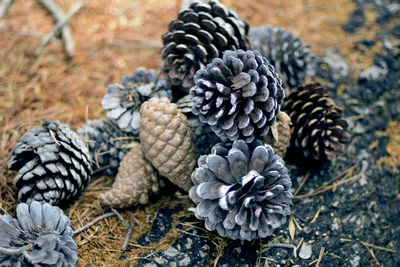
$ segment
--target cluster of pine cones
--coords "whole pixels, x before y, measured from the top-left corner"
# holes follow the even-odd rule
[[[9,168],[18,171],[15,181],[20,202],[40,201],[57,205],[70,202],[90,182],[93,172],[116,176],[112,189],[97,196],[103,205],[119,208],[148,203],[151,197],[161,192],[161,188],[171,183],[188,192],[195,205],[195,217],[205,221],[205,227],[229,238],[247,240],[268,236],[285,222],[292,198],[291,181],[283,159],[295,158],[294,163],[303,168],[317,166],[334,159],[348,141],[347,125],[341,110],[330,97],[326,86],[316,83],[303,84],[305,78],[313,74],[314,58],[308,46],[283,29],[268,27],[250,29],[249,24],[216,0],[205,3],[196,1],[178,13],[177,18],[168,24],[168,31],[162,36],[163,46],[161,52],[162,64],[159,72],[138,67],[131,76],[123,76],[120,83],[108,86],[102,102],[108,118],[90,121],[75,132],[58,122],[45,121],[42,127],[27,132],[13,150]]]

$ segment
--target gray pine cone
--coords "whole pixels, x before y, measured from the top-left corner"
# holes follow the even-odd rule
[[[315,72],[315,56],[310,51],[309,45],[304,45],[299,37],[294,37],[291,33],[279,27],[273,28],[270,26],[266,26],[250,29],[249,38],[254,50],[259,50],[261,54],[267,58],[275,68],[276,71],[280,74],[284,84],[290,88],[298,86],[304,82],[305,77],[312,76]]]
[[[192,113],[192,108],[194,104],[192,100],[190,95],[186,95],[186,96],[178,100],[176,104],[177,104],[179,110],[186,116],[188,120],[189,126],[192,130],[192,142],[196,145],[198,154],[200,155],[209,154],[213,146],[220,142],[227,141],[226,138],[220,138],[212,131],[210,126],[206,123],[202,123],[197,116]]]
[[[29,205],[22,203],[18,204],[17,209],[17,219],[12,218],[10,215],[0,215],[0,266],[42,266],[46,267],[55,266],[70,267],[75,266],[77,259],[77,247],[72,238],[72,231],[69,218],[63,214],[62,210],[47,203],[42,205],[38,202],[34,201]]]
[[[86,139],[93,162],[92,166],[93,170],[102,169],[101,173],[111,176],[116,175],[120,162],[131,147],[131,143],[138,139],[138,138],[133,135],[123,131],[114,123],[109,119],[100,119],[90,121],[77,130],[78,134]]]
[[[274,122],[278,113],[285,94],[283,89],[281,80],[278,76],[273,67],[264,56],[263,58],[258,51],[244,51],[239,49],[235,51],[225,51],[222,59],[216,58],[204,69],[197,72],[195,76],[195,86],[189,91],[193,98],[194,105],[192,110],[194,114],[199,116],[200,121],[204,123],[208,123],[213,131],[219,136],[223,136],[228,137],[231,141],[242,139],[249,143],[255,139],[266,135]]]
[[[158,79],[158,73],[154,70],[147,71],[142,67],[137,68],[132,76],[123,76],[121,82],[123,84],[112,84],[107,87],[107,92],[102,101],[102,106],[107,112],[107,116],[115,122],[122,130],[133,134],[138,135],[140,126],[140,108],[142,103],[153,97],[166,97],[171,99],[171,93],[167,87],[167,82],[163,79]]]
[[[209,231],[217,230],[219,235],[233,239],[250,240],[257,238],[263,238],[271,235],[275,229],[285,223],[286,217],[290,210],[290,202],[292,198],[291,187],[291,181],[283,160],[278,156],[274,155],[273,150],[269,145],[258,145],[254,143],[249,146],[242,140],[238,140],[233,143],[231,150],[217,144],[213,149],[213,153],[209,155],[204,155],[199,158],[198,163],[199,167],[192,173],[192,180],[195,185],[189,192],[189,197],[197,204],[195,215],[198,219],[205,220],[205,226]]]
[[[9,165],[9,169],[18,171],[18,175],[14,178],[14,183],[18,190],[18,201],[30,203],[33,199],[42,202],[47,202],[54,205],[70,201],[83,190],[90,180],[92,175],[91,158],[90,154],[85,144],[76,133],[71,130],[67,125],[61,125],[59,121],[52,122],[45,120],[42,128],[33,128],[22,136],[20,140],[13,149]]]
[[[181,10],[178,15],[177,19],[170,22],[168,32],[162,36],[163,46],[161,51],[163,72],[167,74],[169,83],[183,92],[187,94],[189,90],[193,85],[193,77],[196,71],[203,68],[214,58],[222,56],[222,52],[226,50],[248,49],[249,45],[247,37],[249,29],[248,23],[239,19],[236,13],[229,10],[217,0],[212,0],[208,3],[203,3],[199,1],[195,1],[186,9]]]

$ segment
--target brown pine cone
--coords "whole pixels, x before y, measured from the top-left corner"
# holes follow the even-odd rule
[[[137,143],[124,157],[118,169],[118,172],[111,190],[108,191],[99,195],[100,202],[104,205],[116,208],[125,208],[139,204],[147,204],[149,200],[149,196],[154,193],[159,193],[160,189],[164,184],[163,181],[158,178],[156,171],[148,160],[146,160],[142,152],[141,146]]]
[[[153,98],[142,104],[141,111],[140,134],[140,139],[144,155],[158,171],[159,174],[169,179],[170,181],[186,191],[188,191],[193,185],[190,176],[196,165],[196,152],[195,145],[191,142],[192,134],[186,116],[179,111],[176,104],[171,103],[167,98]]]
[[[263,141],[268,144],[272,146],[274,150],[274,153],[282,158],[285,156],[288,147],[290,142],[291,130],[291,122],[290,118],[286,112],[280,111],[277,116],[277,120],[271,127],[271,131],[264,137]]]
[[[344,151],[344,145],[348,142],[350,137],[347,131],[347,123],[343,117],[341,108],[337,106],[329,95],[327,87],[318,83],[312,83],[297,87],[291,91],[284,103],[283,110],[288,113],[293,124],[290,144],[288,154],[294,157],[298,163],[302,157],[301,162],[306,164],[316,162],[322,162],[334,160],[338,154]]]

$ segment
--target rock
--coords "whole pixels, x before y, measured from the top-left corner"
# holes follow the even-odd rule
[[[360,256],[355,256],[353,257],[349,260],[349,264],[350,263],[352,267],[360,266],[360,258],[361,260]]]
[[[299,254],[299,257],[302,259],[307,259],[311,258],[312,254],[312,246],[304,242],[301,247]]]
[[[372,65],[372,66],[366,69],[360,73],[359,80],[375,81],[381,79],[387,75],[388,71],[387,67],[380,67],[376,65]]]
[[[164,252],[164,255],[171,257],[172,257],[176,256],[179,252],[178,250],[172,247],[168,247]]]

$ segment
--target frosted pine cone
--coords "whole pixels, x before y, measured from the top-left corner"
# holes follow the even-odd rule
[[[190,91],[195,104],[192,109],[193,113],[199,116],[201,122],[209,124],[214,132],[220,137],[224,136],[233,141],[237,139],[243,139],[249,143],[255,139],[266,135],[276,119],[276,115],[280,110],[280,106],[284,98],[284,93],[281,80],[276,73],[273,66],[269,64],[267,59],[261,56],[258,51],[249,51],[238,50],[234,51],[225,51],[222,59],[216,58],[203,70],[199,70],[195,76],[195,85]]]
[[[159,99],[151,99],[142,105],[141,114],[142,116],[140,134],[140,140],[145,157],[151,162],[154,167],[158,170],[159,174],[167,178],[173,183],[185,190],[188,191],[192,185],[190,175],[196,164],[196,152],[194,144],[192,142],[192,132],[188,124],[187,118],[178,110],[176,104],[171,103],[167,98],[161,98]]]
[[[222,56],[222,52],[226,50],[248,49],[249,47],[247,36],[249,29],[248,23],[239,19],[236,13],[229,10],[217,0],[212,0],[208,3],[203,3],[199,1],[194,1],[189,8],[180,11],[177,19],[170,22],[168,32],[162,36],[164,46],[161,51],[163,72],[167,74],[169,83],[186,94],[193,85],[193,77],[196,71],[203,68],[214,58]]]
[[[268,144],[271,145],[274,150],[274,153],[282,158],[285,156],[288,147],[290,142],[291,132],[291,121],[289,116],[284,112],[280,111],[277,116],[276,122],[271,128],[270,132],[264,137],[263,141]]]
[[[91,162],[91,156],[84,142],[80,140],[79,136],[66,125],[61,125],[58,121],[52,122],[45,120],[42,128],[34,128],[23,135],[18,143],[14,147],[9,165],[9,169],[18,171],[18,175],[14,178],[14,183],[18,190],[18,201],[30,203],[33,200],[44,202],[56,205],[70,201],[80,193],[90,181],[92,173]]]
[[[141,67],[136,69],[132,76],[122,76],[122,84],[115,84],[107,86],[107,92],[102,101],[103,108],[107,111],[107,116],[115,122],[122,130],[136,135],[139,133],[140,121],[140,108],[143,102],[153,97],[166,97],[171,98],[171,93],[167,88],[166,80],[162,79],[158,79],[158,75],[156,71],[152,70],[147,71]]]
[[[94,162],[92,166],[94,170],[97,169],[103,169],[102,173],[113,177],[117,172],[120,162],[131,147],[131,143],[139,138],[133,135],[123,131],[115,124],[111,120],[102,118],[103,119],[94,120],[90,121],[77,130],[77,133],[86,140],[89,148],[89,151]]]
[[[38,202],[34,201],[29,205],[22,203],[18,204],[17,209],[17,220],[8,215],[0,215],[0,266],[57,266],[74,267],[77,261],[77,247],[72,238],[72,230],[70,226],[70,220],[64,215],[62,210],[47,203],[42,205]]]
[[[217,230],[219,235],[233,239],[252,240],[256,238],[263,238],[271,235],[275,229],[285,223],[286,217],[290,210],[290,202],[292,198],[291,187],[291,181],[284,163],[280,157],[273,154],[273,149],[268,145],[259,145],[251,148],[242,140],[238,140],[233,143],[231,150],[218,145],[214,147],[212,154],[201,156],[198,161],[199,167],[193,172],[192,177],[195,186],[190,189],[189,196],[197,205],[195,212],[197,218],[205,221],[205,226],[209,231]]]
[[[158,178],[157,173],[149,161],[145,159],[140,144],[136,144],[125,156],[118,169],[118,173],[113,184],[112,189],[99,195],[99,198],[102,204],[117,208],[125,208],[139,204],[147,204],[149,201],[149,196],[154,193],[159,193],[160,189],[164,184],[163,181]]]
[[[292,90],[284,104],[283,110],[288,113],[293,124],[290,145],[288,153],[296,157],[301,156],[305,159],[311,162],[321,162],[335,159],[336,155],[344,150],[344,144],[348,142],[350,137],[347,131],[347,122],[343,119],[342,111],[334,102],[330,97],[326,87],[317,83],[313,83],[298,87]]]
[[[305,77],[314,75],[315,69],[315,56],[310,51],[309,45],[304,45],[298,37],[294,37],[291,33],[279,27],[273,28],[269,26],[251,29],[249,35],[251,44],[255,50],[259,50],[261,54],[267,58],[275,68],[275,69],[281,76],[285,85],[291,88],[304,83]]]
[[[192,108],[194,104],[192,100],[190,95],[186,95],[186,96],[178,100],[176,104],[177,104],[179,110],[186,116],[188,120],[189,126],[192,130],[192,140],[197,148],[198,155],[208,154],[211,152],[211,148],[216,144],[222,141],[211,129],[211,127],[207,124],[200,122],[199,118],[192,113]]]

